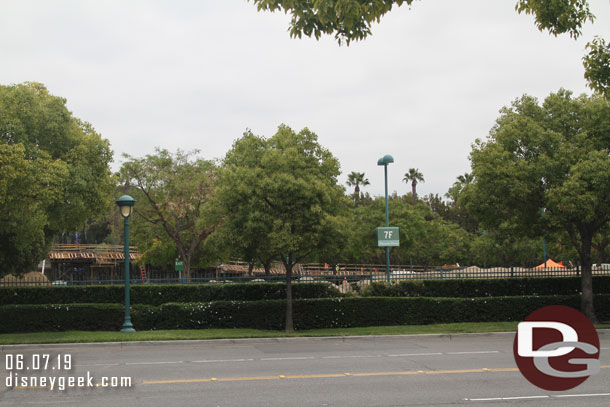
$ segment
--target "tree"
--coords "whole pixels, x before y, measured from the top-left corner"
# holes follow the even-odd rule
[[[354,202],[356,203],[360,198],[360,185],[366,186],[370,184],[368,179],[365,177],[365,173],[360,173],[352,171],[348,176],[348,179],[346,183],[349,186],[354,186]]]
[[[217,191],[219,206],[223,212],[224,223],[222,230],[225,239],[231,247],[231,253],[251,264],[260,263],[265,269],[265,275],[269,275],[272,262],[279,257],[279,253],[267,238],[272,232],[274,219],[272,215],[261,202],[261,197],[252,193],[251,188],[256,186],[257,178],[261,177],[264,171],[261,163],[268,146],[268,141],[262,137],[258,137],[248,130],[241,138],[235,141],[231,149],[225,156],[220,173],[219,187]]]
[[[581,308],[588,318],[595,322],[591,266],[591,249],[594,236],[601,231],[610,219],[610,155],[610,102],[599,96],[573,98],[570,91],[562,90],[546,98],[541,106],[534,97],[525,96],[513,102],[512,107],[505,107],[486,141],[476,140],[470,157],[475,181],[463,191],[466,206],[481,223],[485,229],[496,230],[504,223],[508,222],[524,235],[531,237],[542,236],[544,230],[560,228],[566,233],[579,256],[582,269],[582,287]],[[542,208],[546,208],[544,219],[540,216]]]
[[[298,0],[253,0],[259,11],[282,11],[291,14],[292,18],[289,29],[291,37],[301,38],[303,34],[318,39],[324,34],[333,34],[340,45],[344,43],[349,46],[350,42],[362,40],[372,34],[371,27],[374,22],[378,23],[385,14],[391,11],[394,5],[399,6],[403,4],[411,5],[414,0],[370,0],[365,2],[360,0],[334,0],[320,1]],[[546,31],[555,36],[565,33],[576,39],[581,35],[583,25],[588,21],[593,21],[595,17],[590,11],[588,0],[518,0],[515,9],[518,13],[533,14],[537,28],[542,31]],[[607,96],[610,77],[608,66],[610,58],[610,47],[604,44],[603,40],[595,40],[588,45],[589,53],[584,59],[585,76],[592,90],[603,91]]]
[[[594,40],[587,44],[587,48],[590,52],[582,59],[585,67],[585,76],[590,88],[598,92],[603,95],[608,99],[610,99],[610,42],[606,43],[604,39],[597,37]]]
[[[334,235],[333,231],[344,200],[344,189],[338,185],[339,163],[335,157],[318,143],[316,134],[306,128],[296,133],[286,125],[281,125],[273,137],[266,139],[247,134],[236,142],[224,161],[219,192],[219,198],[224,208],[224,215],[229,225],[244,224],[247,231],[241,239],[244,246],[259,247],[255,240],[265,240],[264,252],[277,254],[282,261],[286,272],[286,331],[293,331],[291,282],[293,266],[330,244]],[[233,231],[240,234],[240,228]]]
[[[408,172],[404,175],[403,181],[406,183],[411,182],[412,190],[412,196],[417,199],[416,187],[419,181],[420,182],[425,182],[424,179],[423,175],[418,169],[414,168],[410,168]]]
[[[298,0],[253,0],[258,10],[281,11],[291,14],[290,33],[291,37],[314,36],[317,40],[324,34],[334,34],[340,45],[344,41],[348,46],[351,41],[362,40],[372,34],[371,29],[372,23],[379,22],[384,15],[393,9],[393,5],[400,6],[404,4],[411,5],[414,0],[372,0],[364,2],[357,0],[334,0],[320,1]],[[594,16],[590,12],[587,0],[558,1],[554,0],[518,0],[515,9],[520,13],[524,12],[535,16],[535,24],[541,30],[548,30],[551,34],[556,35],[567,32],[573,37],[578,37],[581,33],[582,26],[588,20],[593,20]]]
[[[41,83],[26,82],[18,85],[0,86],[0,143],[2,159],[1,183],[6,188],[1,192],[0,221],[4,226],[0,231],[0,239],[10,243],[3,245],[3,268],[0,272],[24,273],[28,271],[45,256],[48,248],[54,237],[60,233],[80,229],[88,218],[103,212],[110,206],[111,193],[114,187],[109,167],[112,156],[108,141],[101,138],[91,125],[76,118],[67,110],[65,99],[51,95]]]
[[[48,217],[48,208],[62,199],[63,183],[67,181],[68,172],[67,165],[59,160],[43,159],[31,160],[27,158],[24,145],[20,143],[15,145],[0,144],[0,262],[2,266],[0,274],[22,274],[32,270],[45,255],[50,245],[50,237],[46,229],[51,222]]]
[[[121,181],[130,188],[129,193],[138,201],[134,208],[135,219],[134,232],[136,244],[141,248],[145,256],[154,253],[158,256],[159,252],[173,254],[168,247],[167,238],[173,243],[175,250],[184,261],[184,270],[186,278],[190,278],[190,270],[196,261],[206,254],[204,243],[217,228],[219,220],[212,200],[216,183],[216,168],[212,162],[192,157],[197,152],[187,153],[179,151],[173,154],[163,149],[156,149],[156,154],[140,158],[125,155],[127,161],[123,163],[120,172]]]

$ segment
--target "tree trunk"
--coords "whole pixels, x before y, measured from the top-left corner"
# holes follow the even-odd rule
[[[592,236],[581,232],[582,246],[582,250],[579,251],[581,262],[581,312],[594,324],[598,322],[595,314],[594,303],[594,298],[592,282],[591,246]]]
[[[249,262],[248,265],[248,276],[252,276],[254,266],[254,262]]]
[[[267,279],[270,275],[270,271],[272,260],[273,259],[263,259],[259,257],[259,260],[263,266],[265,271],[265,278]]]
[[[357,183],[355,187],[354,198],[354,203],[358,202],[359,196],[360,189],[358,184]]]
[[[285,327],[285,331],[289,333],[294,332],[293,319],[293,314],[292,291],[292,281],[291,283],[292,275],[293,262],[292,256],[288,256],[288,262],[284,261],[284,264],[286,272],[286,310]]]
[[[412,183],[412,194],[414,198],[417,198],[416,189],[417,181],[413,180]]]

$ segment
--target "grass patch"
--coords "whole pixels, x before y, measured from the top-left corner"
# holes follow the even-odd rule
[[[0,345],[17,344],[83,343],[105,342],[190,340],[253,338],[302,337],[327,336],[354,336],[387,335],[442,334],[471,333],[500,332],[516,332],[517,322],[483,322],[481,323],[461,323],[391,326],[344,328],[319,329],[300,331],[290,334],[280,331],[245,329],[216,329],[140,331],[133,333],[126,333],[102,331],[79,331],[0,334]],[[610,329],[610,322],[596,325],[596,329]]]

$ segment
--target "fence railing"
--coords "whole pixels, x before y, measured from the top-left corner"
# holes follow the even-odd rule
[[[509,267],[480,268],[475,266],[463,267],[459,266],[415,267],[392,266],[389,275],[390,282],[407,280],[470,279],[516,278],[531,277],[575,277],[580,276],[580,267],[539,269],[535,268]],[[387,281],[385,266],[381,265],[339,265],[339,269],[309,264],[294,268],[292,280],[296,282],[326,282],[335,284],[354,283],[366,284],[379,281]],[[130,284],[211,284],[257,282],[285,282],[285,274],[276,272],[266,275],[257,272],[250,275],[240,273],[224,272],[220,269],[214,273],[204,276],[194,272],[190,278],[183,277],[179,278],[178,274],[164,273],[162,277],[154,278],[155,274],[150,278],[144,279],[136,272],[132,272]],[[86,278],[82,275],[73,277],[69,279],[50,281],[43,275],[32,278],[20,278],[16,277],[0,279],[0,287],[21,286],[59,286],[82,285],[124,285],[124,279],[119,275],[114,279],[101,278],[92,280]],[[593,276],[610,275],[610,265],[592,267]]]

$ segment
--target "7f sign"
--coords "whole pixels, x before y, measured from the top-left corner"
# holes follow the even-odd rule
[[[399,247],[399,227],[377,227],[377,238],[379,247]]]

